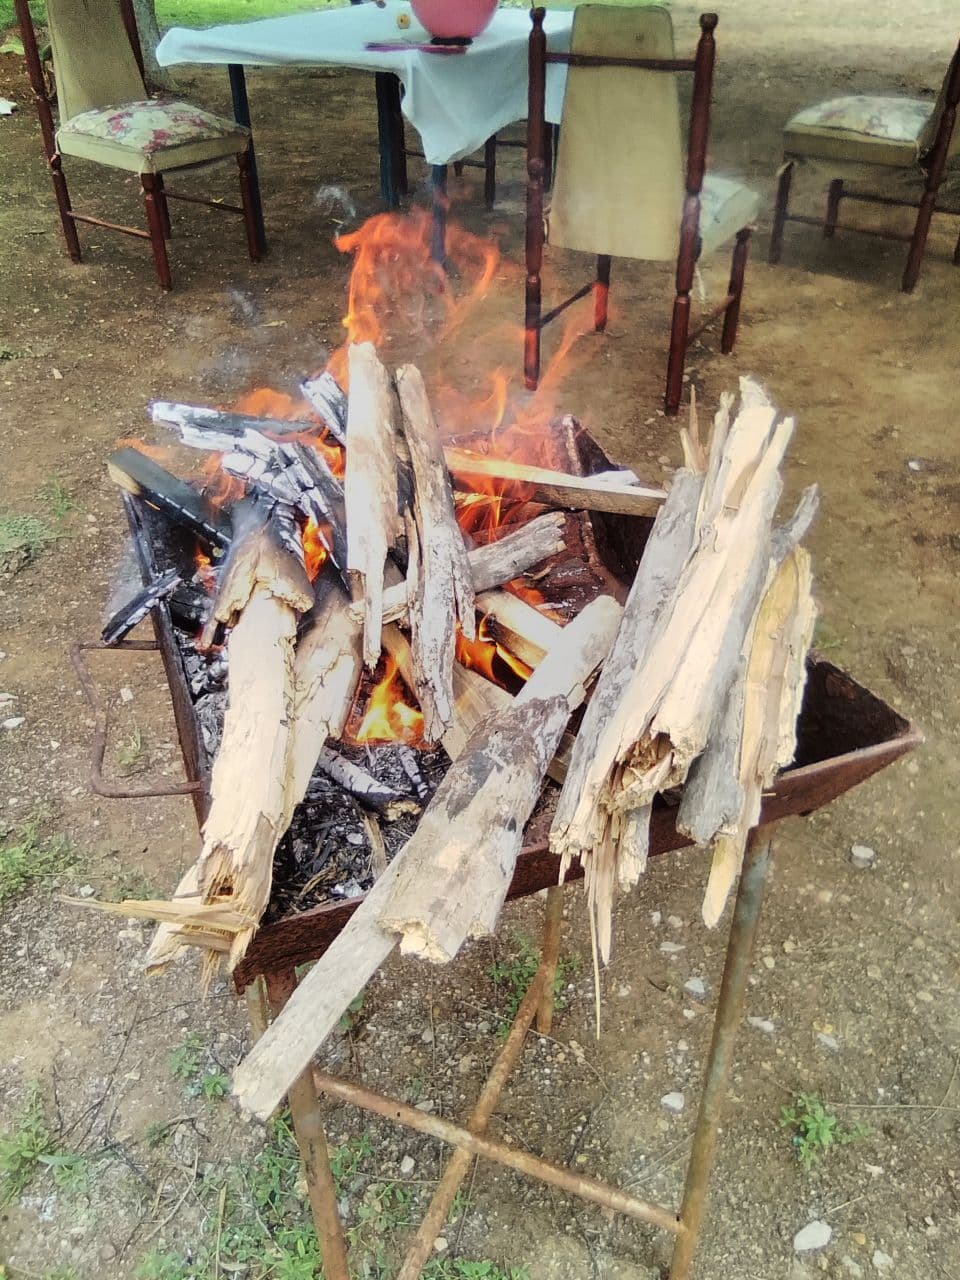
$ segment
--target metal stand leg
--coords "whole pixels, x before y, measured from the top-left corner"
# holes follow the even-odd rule
[[[260,255],[266,253],[267,247],[256,155],[252,134],[246,153],[247,157],[246,172],[250,187],[250,198],[255,224]],[[228,64],[228,70],[235,120],[246,128],[251,128],[251,122],[244,68],[241,64]]]
[[[757,933],[761,905],[770,865],[771,845],[770,832],[760,828],[752,834],[744,859],[730,934],[706,1074],[680,1213],[681,1229],[674,1248],[668,1280],[688,1280],[705,1213],[706,1196],[717,1143],[717,1133],[731,1069],[736,1035],[742,1018],[743,1004],[750,964]]]
[[[448,205],[447,194],[447,165],[432,165],[431,170],[431,182],[433,217],[433,229],[431,255],[434,261],[443,266],[446,261],[446,230]]]
[[[347,1248],[338,1208],[336,1188],[330,1164],[321,1108],[309,1066],[289,1089],[287,1098],[301,1155],[312,1213],[321,1249],[325,1280],[350,1280]],[[295,972],[292,968],[284,973],[266,976],[267,998],[275,1014],[279,1012],[295,990],[297,983]]]
[[[375,85],[377,108],[381,193],[383,203],[386,209],[394,210],[400,207],[400,174],[398,170],[399,153],[403,145],[402,140],[398,145],[397,134],[397,114],[398,82],[392,73],[378,71],[375,75]]]

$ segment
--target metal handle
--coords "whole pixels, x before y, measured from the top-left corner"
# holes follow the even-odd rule
[[[103,766],[107,742],[108,714],[83,656],[84,651],[93,650],[106,652],[129,651],[159,651],[157,641],[124,641],[109,647],[101,641],[77,642],[71,647],[71,659],[86,699],[95,717],[95,725],[92,742],[90,768],[91,787],[94,792],[102,797],[123,799],[185,795],[203,791],[206,783],[202,780],[170,784],[160,784],[130,789],[121,787],[103,776]]]

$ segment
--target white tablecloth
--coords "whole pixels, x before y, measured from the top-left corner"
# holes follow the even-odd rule
[[[404,87],[402,111],[420,134],[428,163],[445,164],[478,150],[489,137],[507,125],[527,117],[527,42],[531,25],[528,10],[499,9],[485,32],[461,55],[430,54],[416,50],[376,51],[365,49],[367,42],[428,42],[429,36],[411,15],[409,3],[389,3],[382,9],[371,3],[204,29],[171,28],[156,47],[159,64],[332,65],[397,74]],[[565,82],[565,67],[548,67],[546,111],[548,121],[559,122]],[[568,48],[572,12],[550,11],[545,23],[550,48],[562,51]],[[404,30],[396,26],[398,13],[410,13],[412,26]]]

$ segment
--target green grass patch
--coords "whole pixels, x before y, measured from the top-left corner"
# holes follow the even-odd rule
[[[498,996],[505,1005],[499,1029],[500,1036],[507,1034],[523,999],[538,969],[540,961],[539,953],[525,936],[519,934],[515,936],[513,953],[506,959],[497,961],[489,967],[488,974],[496,985]],[[555,1008],[560,1011],[567,1007],[565,988],[569,979],[579,971],[580,963],[578,957],[560,956],[554,983]]]
[[[75,846],[63,835],[47,835],[43,833],[44,815],[37,812],[17,827],[5,830],[0,847],[0,907],[29,888],[54,880],[76,866],[79,859]]]
[[[86,1189],[88,1178],[88,1159],[82,1155],[64,1150],[48,1124],[39,1087],[35,1084],[31,1087],[11,1132],[0,1135],[0,1206],[19,1198],[41,1174],[49,1172],[61,1189],[76,1195]]]
[[[844,1128],[840,1123],[837,1116],[828,1110],[818,1095],[801,1092],[792,1106],[781,1108],[781,1125],[792,1130],[792,1141],[798,1158],[805,1169],[809,1170],[817,1163],[834,1147],[859,1141],[873,1133],[869,1127],[858,1124],[849,1129]]]
[[[156,11],[161,29],[173,26],[208,26],[277,16],[285,14],[340,6],[348,0],[292,0],[157,0]],[[14,26],[16,20],[13,0],[0,0],[0,32]],[[43,25],[46,21],[46,8],[42,0],[31,0],[31,10],[36,24]]]
[[[37,559],[47,546],[54,541],[58,535],[54,529],[38,517],[0,509],[0,573],[15,573]]]

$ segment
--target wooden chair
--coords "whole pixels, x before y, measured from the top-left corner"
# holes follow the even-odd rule
[[[538,386],[542,329],[573,302],[594,292],[594,329],[601,332],[606,326],[611,260],[614,256],[678,263],[664,403],[667,413],[676,414],[680,403],[686,352],[691,340],[723,314],[722,352],[732,352],[736,338],[750,238],[759,207],[759,197],[732,179],[705,173],[717,15],[704,13],[695,58],[677,59],[669,10],[658,6],[626,7],[583,5],[575,13],[569,54],[547,52],[542,8],[533,9],[529,51],[528,166],[526,263],[527,267],[524,371],[527,388]],[[541,266],[545,239],[543,130],[546,66],[557,62],[569,68],[548,222],[550,245],[597,254],[596,280],[544,315],[541,306]],[[725,299],[690,333],[691,292],[697,260],[732,239],[736,241],[729,284]],[[685,177],[676,72],[694,73]]]
[[[254,211],[260,197],[250,170],[250,131],[233,120],[217,116],[178,99],[148,97],[144,82],[142,54],[131,0],[48,0],[47,5],[60,124],[57,128],[27,0],[16,0],[16,9],[50,171],[68,252],[73,262],[82,259],[76,223],[95,225],[150,240],[161,288],[170,290],[172,281],[165,240],[171,235],[167,200],[173,198],[243,215],[250,258],[258,261],[265,248]],[[148,230],[116,224],[73,210],[61,160],[64,154],[139,174],[145,199]],[[239,167],[241,206],[167,190],[164,184],[164,174],[205,165],[235,156]]]
[[[775,264],[781,259],[785,223],[791,221],[822,227],[824,237],[831,238],[837,228],[910,243],[900,290],[911,293],[919,277],[933,214],[937,212],[960,216],[960,209],[937,205],[938,194],[948,164],[960,155],[960,131],[955,128],[960,95],[960,44],[949,65],[936,103],[900,97],[848,96],[804,108],[789,121],[784,130],[784,160],[780,174],[768,261]],[[811,161],[845,174],[831,179],[824,219],[787,213],[792,180],[796,162]],[[872,204],[917,209],[912,233],[883,230],[838,223],[840,208],[843,199]],[[876,187],[884,176],[913,179],[923,186],[918,198],[908,199],[878,191],[853,191],[844,185],[854,175],[859,178],[865,171]],[[960,240],[959,236],[952,262],[960,266]]]

